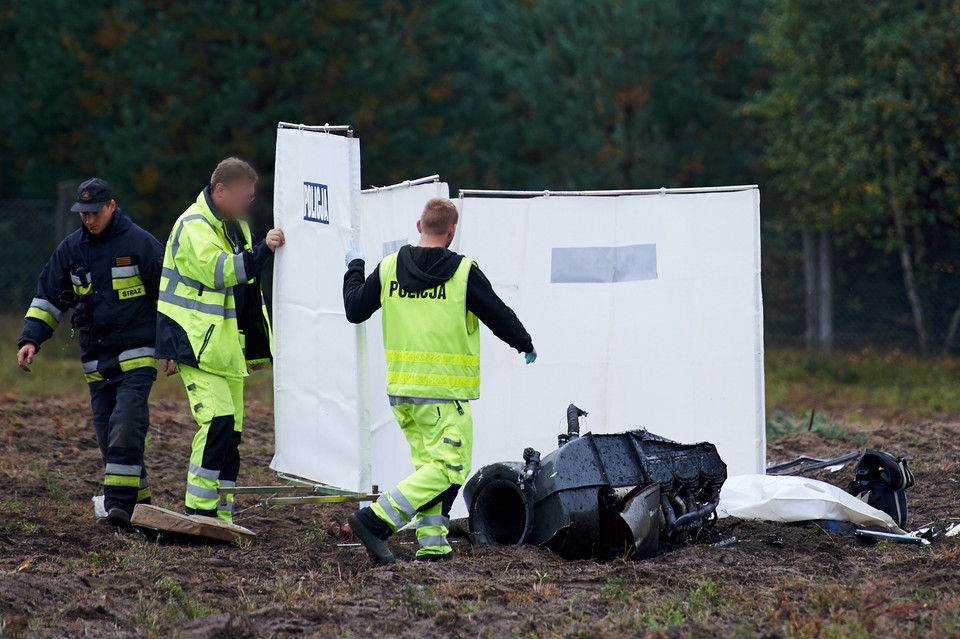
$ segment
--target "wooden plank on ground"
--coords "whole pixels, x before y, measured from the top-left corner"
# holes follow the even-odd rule
[[[186,515],[152,505],[139,504],[135,507],[130,524],[183,535],[189,535],[229,542],[252,542],[256,536],[254,532],[244,527],[218,520],[214,518],[196,515]]]

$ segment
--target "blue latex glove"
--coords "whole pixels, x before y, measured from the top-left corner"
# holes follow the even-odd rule
[[[534,362],[537,358],[537,353],[535,348],[529,353],[524,354],[525,360],[528,365]]]
[[[351,240],[348,244],[348,250],[345,257],[345,262],[348,268],[352,261],[359,259],[365,261],[365,256],[354,248]]]

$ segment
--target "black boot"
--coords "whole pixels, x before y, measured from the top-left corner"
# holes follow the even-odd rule
[[[103,518],[102,523],[121,528],[130,528],[130,514],[122,508],[118,507],[111,507],[108,512],[107,517]]]
[[[451,560],[453,556],[452,552],[442,554],[432,554],[418,555],[415,557],[415,561],[422,562],[445,562]]]
[[[395,563],[396,559],[390,550],[386,540],[389,536],[390,532],[389,528],[367,507],[351,515],[348,519],[354,533],[364,546],[371,560],[378,565],[385,565]]]

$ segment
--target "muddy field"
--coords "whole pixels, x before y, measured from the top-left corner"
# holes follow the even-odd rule
[[[133,533],[119,533],[94,523],[90,498],[99,491],[101,468],[86,403],[80,400],[23,400],[0,397],[0,637],[377,637],[875,637],[960,636],[960,543],[947,539],[926,547],[862,544],[850,537],[813,528],[723,520],[718,527],[724,538],[735,534],[741,542],[725,547],[692,544],[645,561],[569,562],[536,548],[456,546],[456,560],[440,565],[401,564],[374,569],[358,547],[341,547],[325,534],[328,521],[345,519],[344,507],[277,507],[262,517],[251,496],[238,499],[238,521],[260,534],[251,546],[175,546],[148,541]],[[919,485],[908,494],[912,526],[960,516],[960,424],[916,423],[845,425],[828,436],[815,433],[788,436],[769,444],[769,459],[784,460],[799,454],[838,455],[870,444],[909,456]],[[156,504],[180,509],[192,426],[189,414],[175,401],[154,402],[148,461]],[[269,405],[251,404],[245,426],[241,484],[271,483],[272,421]],[[399,538],[394,551],[402,558],[411,558],[415,548],[410,537]],[[853,475],[851,467],[819,477],[843,485]],[[768,544],[771,534],[783,537],[783,547]]]

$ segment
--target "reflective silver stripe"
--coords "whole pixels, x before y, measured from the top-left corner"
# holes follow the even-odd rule
[[[449,529],[450,519],[442,515],[428,515],[417,520],[416,528],[421,528],[431,526],[438,526]]]
[[[225,503],[218,503],[217,511],[225,512],[233,512],[233,506],[234,502],[232,500]]]
[[[158,300],[172,305],[213,315],[221,316],[227,319],[235,319],[237,316],[236,308],[226,308],[220,305],[204,303],[197,300],[189,299],[181,297],[169,291],[161,291]]]
[[[105,464],[105,474],[131,476],[135,476],[139,477],[142,471],[142,466],[138,465],[129,465],[110,463]]]
[[[459,400],[437,398],[432,398],[405,396],[400,396],[390,395],[388,397],[390,406],[397,406],[405,404],[418,405],[429,405],[453,403]]]
[[[456,465],[446,464],[447,468],[458,472],[463,470],[463,465]]]
[[[79,277],[73,274],[70,275],[71,283],[77,286],[82,286],[83,284]]]
[[[188,483],[187,486],[187,493],[200,498],[211,499],[216,499],[220,496],[217,490],[204,488]]]
[[[234,264],[235,274],[239,284],[243,284],[248,282],[248,278],[245,270],[244,255],[242,253],[231,256]]]
[[[225,286],[224,271],[225,263],[229,256],[226,252],[222,252],[218,257],[215,267],[214,280],[214,284],[215,288],[222,288]]]
[[[382,494],[377,500],[377,504],[379,504],[397,528],[400,528],[404,526],[406,522],[402,518],[388,498],[386,494]]]
[[[63,313],[55,305],[48,301],[41,298],[34,298],[29,306],[35,307],[48,313],[58,322],[61,320]]]
[[[444,437],[443,440],[444,443],[454,447],[461,447],[462,445],[462,441],[457,441]]]
[[[135,275],[139,275],[139,269],[138,265],[130,265],[132,266],[116,267],[111,268],[111,274],[113,278],[118,278],[131,277]]]
[[[155,347],[141,347],[139,348],[131,349],[121,352],[118,357],[119,362],[142,357],[155,357]]]
[[[416,510],[398,488],[388,493],[406,515],[408,520],[413,518],[416,514]]]
[[[186,223],[186,222],[194,220],[202,220],[215,230],[214,225],[207,220],[207,218],[201,214],[192,214],[183,218],[174,236],[171,251],[173,256],[176,256],[179,249],[180,241],[180,236]]]
[[[189,466],[189,472],[198,477],[211,480],[219,480],[220,470],[206,469],[191,462]]]
[[[199,281],[181,274],[176,269],[172,269],[168,267],[163,267],[162,272],[162,276],[167,277],[170,281],[168,284],[168,290],[175,290],[177,282],[181,282],[188,286],[198,290],[204,285]]]
[[[236,487],[236,483],[235,481],[227,480],[220,480],[219,484],[221,488],[229,488]]]
[[[88,374],[96,372],[99,364],[98,360],[92,360],[94,361],[82,362],[82,369],[85,374]]]
[[[418,541],[421,547],[445,547],[449,546],[446,536],[440,536],[432,535],[430,536],[418,537]]]

